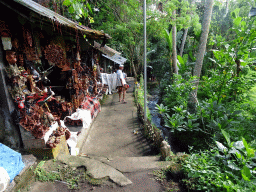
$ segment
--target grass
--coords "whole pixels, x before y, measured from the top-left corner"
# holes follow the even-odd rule
[[[83,167],[72,167],[61,162],[56,160],[50,160],[48,161],[41,161],[38,165],[34,172],[36,176],[36,180],[43,182],[48,182],[61,181],[66,182],[69,189],[78,189],[80,188],[82,183],[86,181],[92,185],[101,185],[104,183],[104,179],[96,179],[92,178],[87,174],[86,173],[86,168],[82,166]]]

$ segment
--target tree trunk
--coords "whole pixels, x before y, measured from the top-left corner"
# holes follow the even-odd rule
[[[184,48],[187,36],[189,27],[185,29],[182,41],[180,52],[180,55],[182,58],[183,54]],[[191,1],[191,6],[195,5],[194,4],[194,0]],[[191,18],[193,15],[191,12],[190,14]],[[189,24],[191,20],[191,19],[190,17]]]
[[[227,0],[226,3],[226,9],[224,17],[226,17],[229,11],[229,0]]]
[[[181,46],[180,51],[180,55],[182,58],[183,54],[184,48],[187,36],[188,30],[190,28],[186,28],[184,32],[184,33]]]
[[[135,80],[137,80],[137,74],[134,64],[133,59],[131,59],[131,63],[134,74]]]
[[[170,75],[172,79],[173,77],[173,73],[174,69],[173,68],[173,63],[172,65],[173,62],[171,53],[170,52],[170,57],[169,58],[171,70],[170,71]]]
[[[177,48],[176,43],[176,10],[174,10],[173,13],[173,19],[172,34],[172,57],[173,63],[172,61],[173,67],[173,72],[176,74],[178,74],[177,59],[177,50],[176,46]]]
[[[209,30],[211,19],[212,12],[214,1],[215,0],[207,0],[205,4],[206,7],[202,24],[202,31],[200,39],[199,46],[196,58],[196,61],[193,73],[194,76],[197,76],[197,78],[194,83],[194,89],[191,91],[188,102],[188,111],[191,113],[195,113],[196,111],[197,97],[197,93],[202,66],[204,58]]]

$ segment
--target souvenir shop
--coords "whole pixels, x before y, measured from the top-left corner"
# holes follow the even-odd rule
[[[102,76],[99,70],[103,67],[99,60],[101,56],[99,50],[93,47],[93,43],[96,39],[100,44],[103,48],[109,36],[99,31],[93,30],[67,19],[44,7],[30,0],[19,0],[9,1],[5,0],[0,2],[0,6],[6,10],[0,12],[0,23],[1,47],[5,77],[4,83],[10,98],[15,107],[16,122],[19,126],[24,148],[55,148],[64,136],[67,143],[72,135],[77,136],[79,132],[72,132],[71,129],[77,126],[88,128],[100,110],[100,104],[99,99],[108,91],[108,86],[102,82]]]

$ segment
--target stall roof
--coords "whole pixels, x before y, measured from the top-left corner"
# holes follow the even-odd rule
[[[98,50],[107,55],[111,57],[115,55],[115,54],[120,55],[121,55],[121,53],[111,48],[110,47],[105,45],[104,47],[101,47],[101,44],[100,44],[95,41],[94,42],[94,48],[98,49]]]
[[[41,16],[45,17],[52,21],[57,22],[60,24],[81,32],[86,35],[90,38],[99,39],[107,39],[111,38],[109,35],[97,30],[94,30],[82,25],[80,25],[76,22],[70,20],[47,8],[31,0],[14,0],[13,1],[18,3]],[[13,0],[3,2],[2,0],[0,2],[7,6],[9,5],[7,4]],[[10,7],[13,9],[16,9],[16,7],[8,6]],[[30,17],[32,16],[31,14]]]
[[[120,64],[124,64],[125,63],[127,59],[117,54],[116,54],[112,56],[110,56],[102,54],[103,56],[120,65]]]

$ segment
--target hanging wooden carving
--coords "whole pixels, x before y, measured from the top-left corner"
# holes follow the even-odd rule
[[[11,37],[11,33],[9,29],[7,23],[6,25],[5,21],[0,20],[0,36],[5,37]]]
[[[51,64],[56,65],[60,68],[62,68],[65,64],[64,52],[62,48],[59,45],[53,44],[51,45],[46,46],[44,51],[45,55],[45,57]]]
[[[23,31],[24,45],[24,52],[26,55],[27,60],[30,61],[35,61],[39,60],[39,59],[36,49],[33,45],[33,40],[31,32],[27,28],[23,27],[22,26]]]
[[[24,45],[24,52],[26,55],[27,60],[30,61],[35,61],[39,60],[39,58],[36,51],[34,47],[30,47],[26,45]]]
[[[24,52],[28,61],[34,61],[39,60],[39,58],[36,51],[35,47],[33,47],[33,41],[31,32],[27,29],[23,27],[22,26],[23,30],[24,46],[23,44],[24,48]]]

